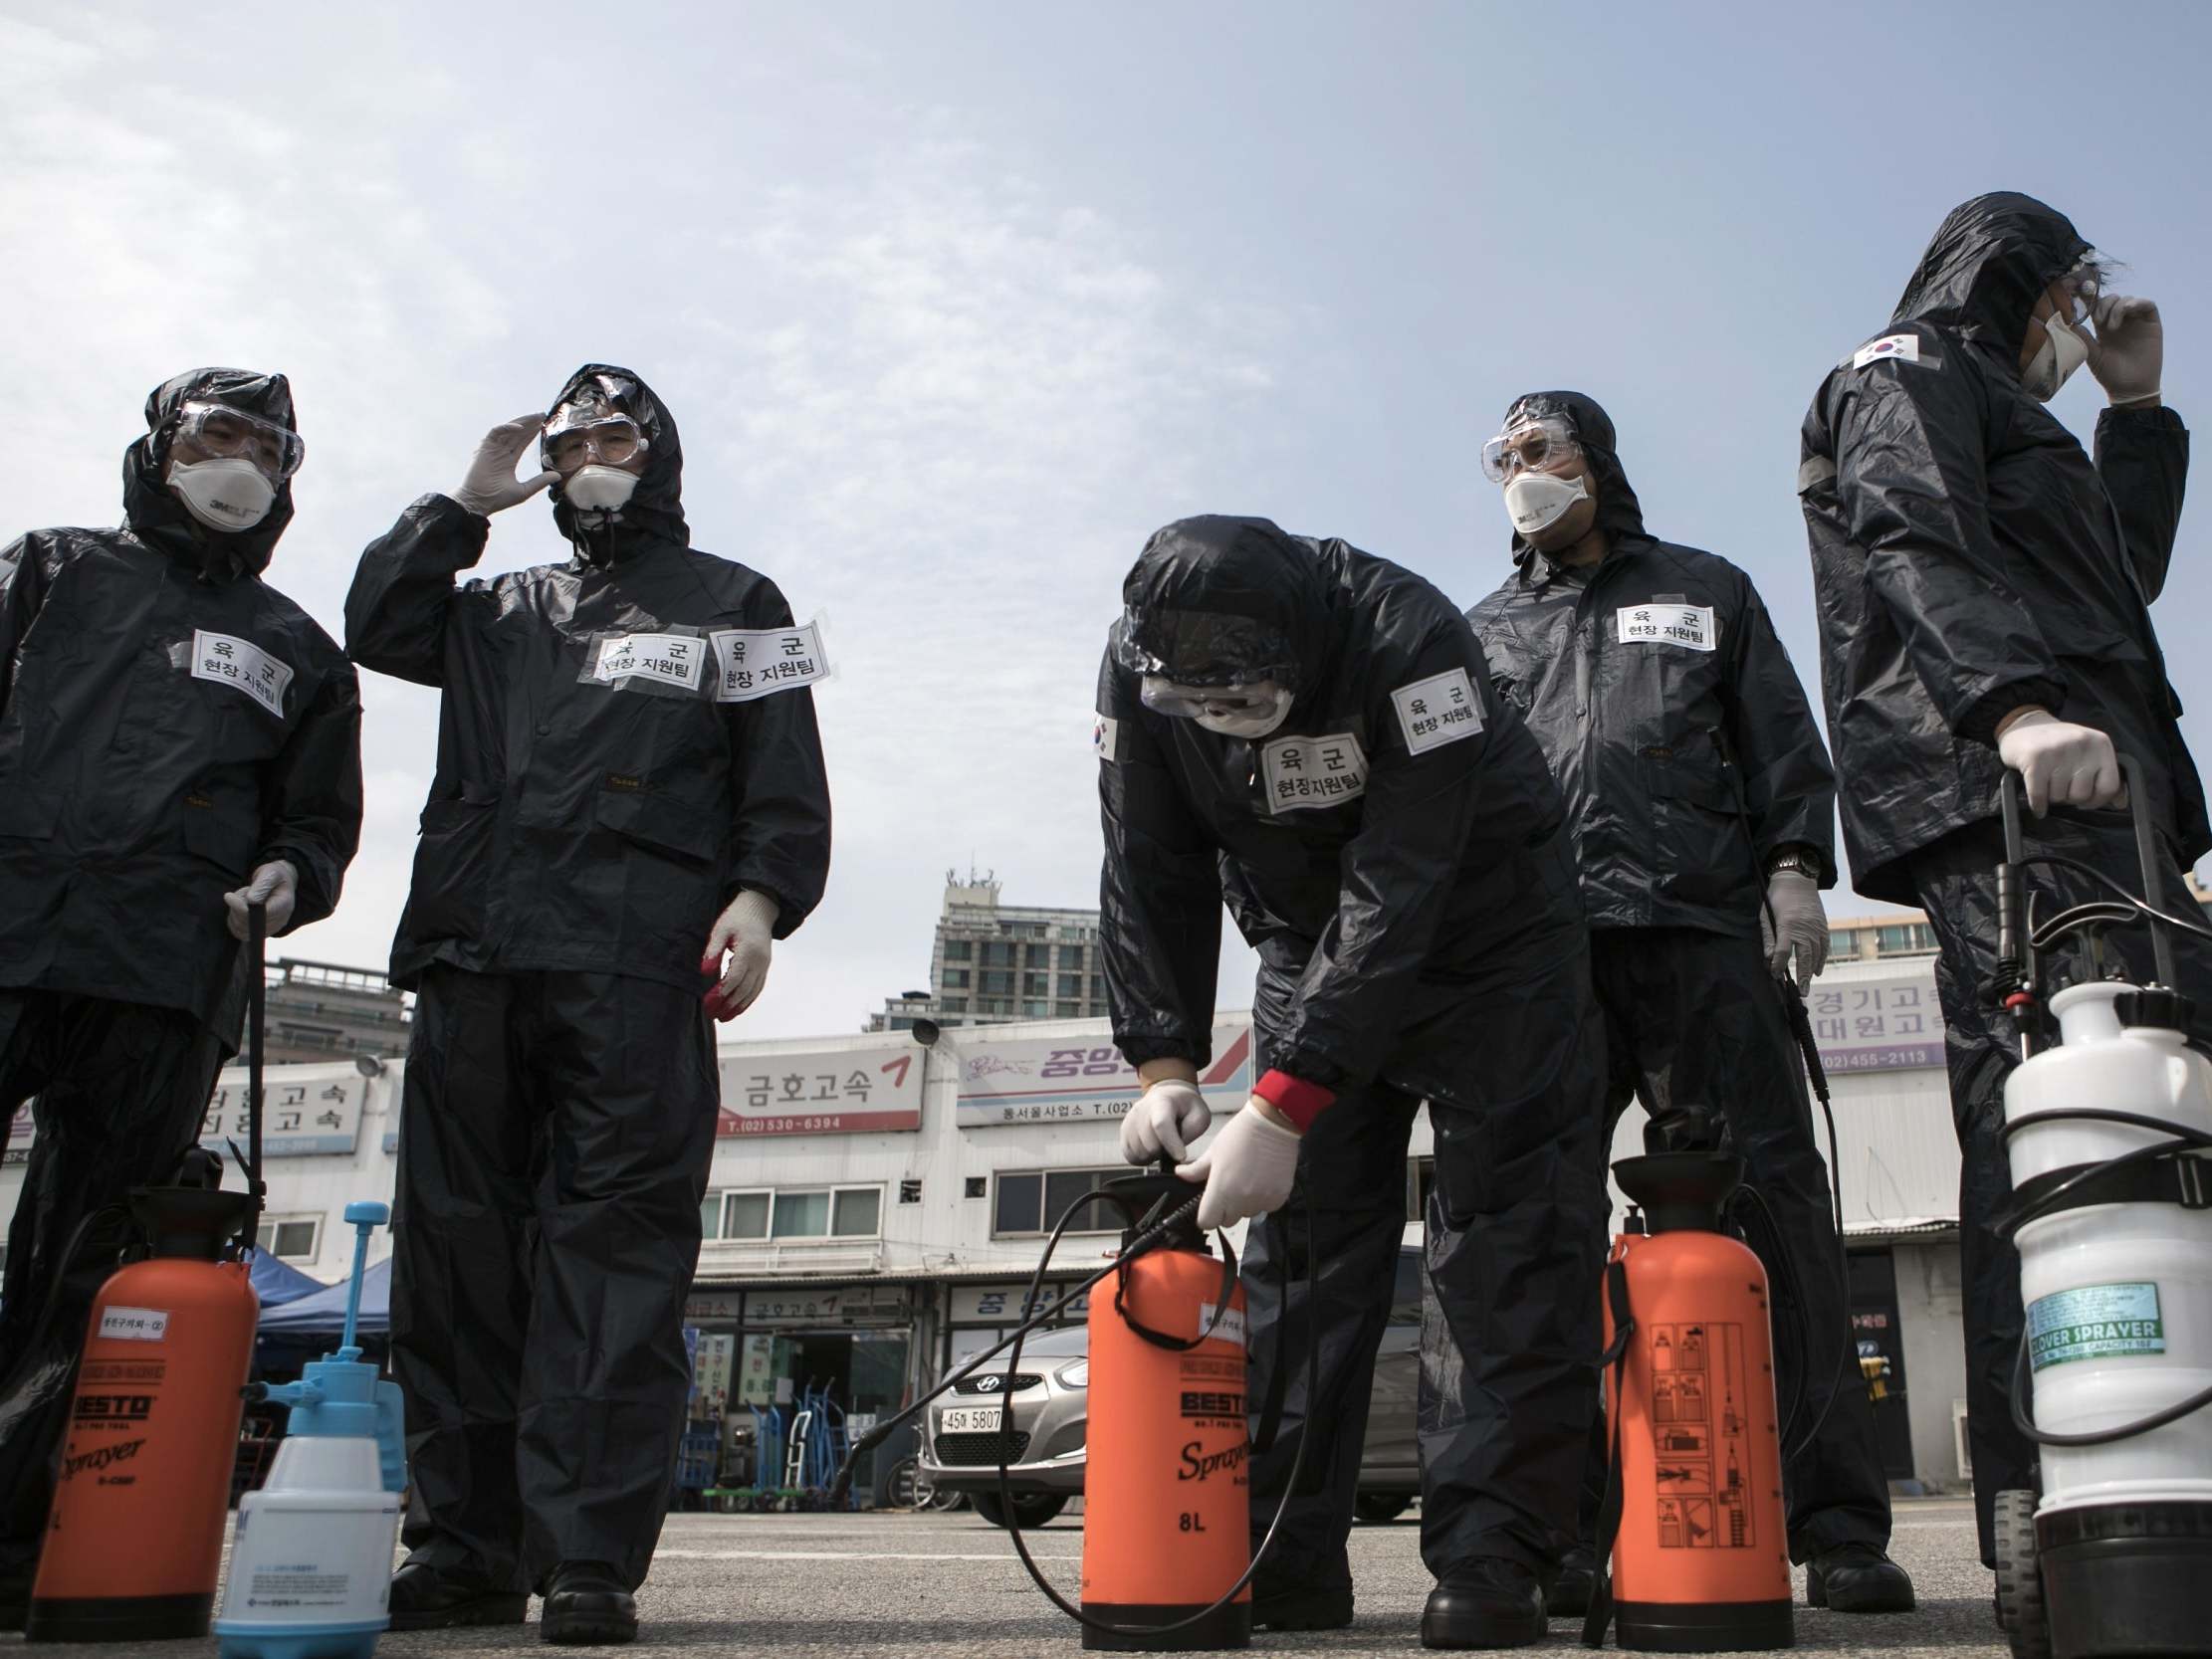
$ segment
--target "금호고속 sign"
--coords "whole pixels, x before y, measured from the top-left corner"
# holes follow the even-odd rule
[[[721,1096],[717,1135],[722,1137],[919,1130],[922,1120],[925,1051],[909,1040],[896,1045],[830,1051],[794,1050],[783,1053],[747,1053],[724,1056],[719,1065]]]

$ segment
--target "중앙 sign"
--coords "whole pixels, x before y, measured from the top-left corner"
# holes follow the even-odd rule
[[[1135,1071],[1108,1040],[1092,1038],[992,1039],[962,1035],[957,1120],[962,1127],[1038,1124],[1119,1119],[1143,1090]],[[1200,1088],[1216,1111],[1234,1111],[1248,1097],[1252,1076],[1252,1044],[1249,1023],[1242,1019],[1214,1026],[1214,1059],[1201,1075]]]

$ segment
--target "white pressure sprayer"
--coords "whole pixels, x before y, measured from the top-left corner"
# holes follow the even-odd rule
[[[343,1339],[338,1350],[307,1366],[301,1380],[289,1384],[249,1385],[249,1397],[291,1405],[288,1428],[263,1489],[245,1496],[239,1506],[221,1613],[214,1623],[222,1659],[368,1659],[388,1621],[388,1597],[405,1477],[401,1393],[362,1358],[356,1338],[362,1275],[371,1230],[389,1219],[388,1205],[363,1200],[347,1205],[342,1218],[357,1229]]]
[[[2173,989],[2172,931],[2205,932],[2202,923],[2164,915],[2157,851],[2143,810],[2148,791],[2126,757],[2144,894],[2077,906],[2039,925],[2026,915],[2024,866],[2087,868],[2059,858],[2024,858],[2015,776],[2004,777],[2006,863],[1999,870],[2001,991],[2021,1033],[2023,1061],[2006,1083],[2006,1131],[2015,1195],[2006,1223],[2018,1245],[2026,1329],[2012,1392],[2015,1423],[2041,1446],[2041,1492],[2002,1492],[1995,1501],[1999,1615],[2017,1659],[2135,1659],[2212,1652],[2206,1586],[2212,1579],[2212,1061],[2185,1045],[2192,1006]],[[2060,1041],[2040,1051],[2038,951],[2070,935],[2088,944],[2095,971],[2101,969],[2101,929],[2149,923],[2158,982],[2144,986],[2113,977],[2076,982],[2049,999]]]

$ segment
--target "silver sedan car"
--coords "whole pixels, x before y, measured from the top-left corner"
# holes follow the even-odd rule
[[[1084,1489],[1088,1379],[1087,1329],[1076,1327],[1037,1333],[1023,1343],[1017,1371],[1008,1388],[1002,1359],[964,1379],[927,1413],[921,1455],[922,1473],[937,1490],[966,1493],[979,1514],[997,1526],[1008,1524],[995,1473],[1002,1443],[1008,1448],[1007,1486],[1013,1497],[1015,1521],[1025,1529],[1050,1522]],[[1363,1520],[1383,1522],[1405,1512],[1419,1492],[1416,1404],[1419,1371],[1420,1253],[1411,1243],[1400,1254],[1394,1302],[1376,1367],[1355,1511]]]

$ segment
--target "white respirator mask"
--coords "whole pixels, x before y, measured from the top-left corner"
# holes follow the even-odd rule
[[[1538,532],[1555,522],[1578,502],[1590,499],[1586,478],[1579,477],[1570,482],[1548,473],[1524,470],[1503,488],[1506,509],[1516,531],[1525,536]]]
[[[2071,323],[2055,314],[2044,320],[2045,338],[2021,376],[2023,388],[2040,401],[2050,401],[2069,379],[2089,358],[2089,344]]]
[[[561,484],[562,498],[580,512],[595,513],[616,512],[626,505],[638,483],[638,476],[623,469],[594,463],[583,466]]]
[[[192,463],[172,461],[168,474],[168,484],[194,518],[214,530],[232,532],[247,530],[266,518],[276,500],[276,489],[255,462],[237,456]]]
[[[1197,725],[1208,730],[1247,740],[1263,737],[1275,731],[1287,718],[1295,697],[1288,688],[1273,687],[1266,705],[1257,709],[1210,708],[1194,716]]]

